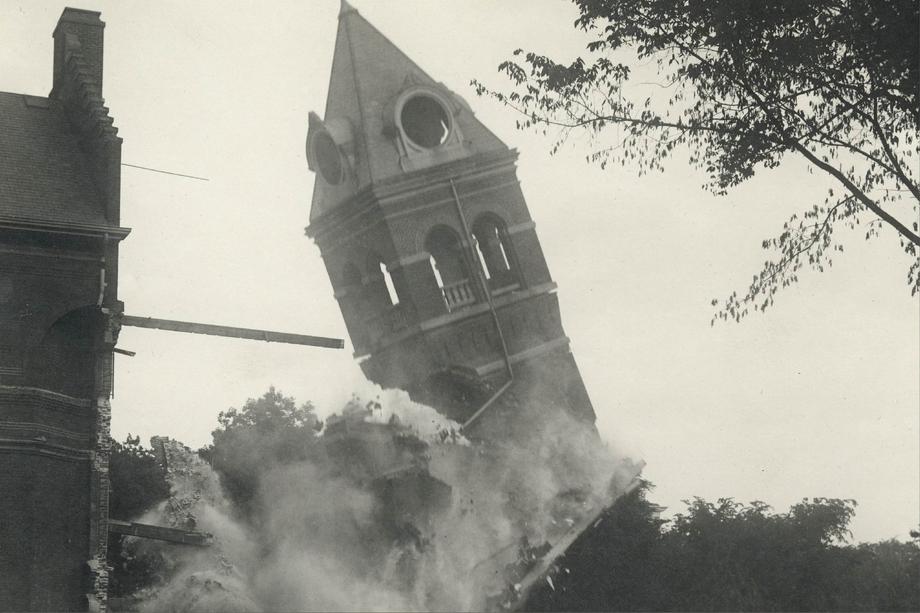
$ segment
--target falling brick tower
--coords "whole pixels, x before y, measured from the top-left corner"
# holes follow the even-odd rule
[[[107,581],[106,559],[108,500],[109,401],[116,327],[110,317],[121,309],[116,294],[118,243],[129,231],[119,225],[121,141],[102,99],[103,28],[99,13],[66,8],[54,31],[53,87],[48,97],[0,92],[0,468],[0,610],[30,611],[97,610],[105,608]]]
[[[592,425],[595,415],[561,324],[558,298],[514,169],[517,155],[476,119],[467,102],[428,75],[343,0],[324,118],[310,113],[307,141],[307,162],[316,175],[308,233],[319,246],[358,359],[366,377],[384,387],[405,389],[414,400],[429,404],[462,424],[474,436],[486,437],[520,430],[520,424],[561,409]]]

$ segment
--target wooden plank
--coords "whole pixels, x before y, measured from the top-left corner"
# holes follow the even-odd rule
[[[108,524],[108,531],[112,533],[165,541],[174,543],[204,547],[210,545],[212,536],[206,533],[152,525],[109,519]]]
[[[227,326],[143,317],[125,315],[121,316],[121,324],[127,326],[157,329],[180,332],[275,342],[340,349],[344,347],[344,339],[287,333]]]

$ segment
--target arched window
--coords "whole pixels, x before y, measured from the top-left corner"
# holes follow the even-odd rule
[[[476,242],[476,250],[491,290],[497,290],[518,285],[519,281],[509,239],[503,222],[493,215],[484,215],[474,223],[472,232]]]
[[[96,306],[87,306],[69,312],[56,321],[45,334],[39,346],[34,349],[27,378],[29,386],[53,391],[80,398],[88,398],[93,395],[95,383],[95,362],[97,358],[96,344],[101,337],[104,326],[104,317]]]
[[[383,262],[380,262],[379,268],[384,280],[391,306],[399,303],[399,298],[391,275],[388,269]]]
[[[416,145],[428,149],[433,148],[445,143],[450,133],[450,120],[448,111],[438,99],[430,95],[416,94],[408,98],[403,104],[399,117],[402,128],[407,137]]]
[[[366,288],[367,297],[370,304],[374,307],[380,309],[390,307],[399,303],[399,298],[390,273],[380,256],[372,253],[369,257],[368,262]]]
[[[453,311],[461,307],[475,302],[475,298],[468,268],[465,262],[460,240],[456,233],[448,228],[441,226],[432,230],[426,239],[425,247],[429,254],[433,272],[437,281],[448,310]]]

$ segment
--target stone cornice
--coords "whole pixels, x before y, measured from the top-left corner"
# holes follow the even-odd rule
[[[54,222],[39,220],[29,220],[16,217],[0,216],[0,228],[17,230],[36,231],[51,234],[63,234],[83,236],[107,237],[111,240],[122,240],[131,232],[130,228],[115,226],[91,224],[83,224],[60,221]]]
[[[445,187],[450,178],[463,182],[508,172],[514,173],[514,164],[518,156],[516,149],[500,152],[483,154],[381,181],[363,189],[350,198],[315,220],[305,230],[305,234],[319,243],[344,226],[354,224],[355,220],[372,212],[376,203],[382,208],[388,208],[408,198]]]
[[[37,398],[47,402],[49,407],[64,410],[85,409],[90,408],[94,405],[91,400],[72,397],[67,395],[38,388],[23,386],[18,386],[0,385],[0,399],[13,398],[24,398],[26,397]]]

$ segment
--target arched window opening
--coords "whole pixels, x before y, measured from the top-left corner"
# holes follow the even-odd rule
[[[429,256],[429,262],[437,283],[439,288],[444,288],[444,283],[437,266],[434,256]]]
[[[395,305],[399,304],[399,299],[391,274],[383,262],[380,262],[379,267],[380,271],[383,276],[389,299],[391,305]]]
[[[389,308],[398,303],[398,296],[390,274],[382,259],[377,254],[371,254],[368,261],[367,276],[365,283],[365,289],[369,305],[378,312]]]
[[[486,216],[476,221],[473,227],[473,233],[479,258],[490,288],[493,292],[519,285],[519,280],[515,268],[508,238],[503,222],[492,216]]]
[[[34,349],[27,377],[29,386],[52,391],[80,398],[88,398],[93,395],[95,386],[95,366],[98,350],[96,345],[101,338],[104,325],[104,317],[96,306],[88,306],[71,311],[60,318],[48,329],[39,346]]]
[[[426,240],[425,246],[431,257],[432,270],[440,288],[448,311],[452,311],[475,302],[475,298],[468,268],[465,263],[460,240],[456,233],[445,227],[438,227],[431,231]]]
[[[400,113],[400,122],[405,133],[412,142],[421,147],[428,149],[436,147],[445,143],[450,133],[450,120],[447,111],[440,102],[431,96],[419,94],[411,97],[404,104]]]

